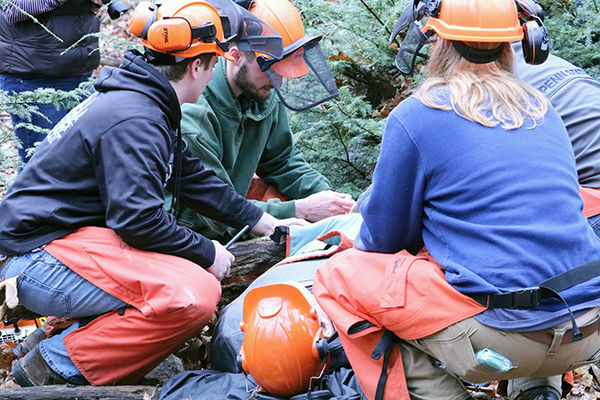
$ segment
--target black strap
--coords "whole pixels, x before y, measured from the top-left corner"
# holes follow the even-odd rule
[[[383,400],[385,391],[385,387],[388,376],[388,366],[389,356],[393,347],[398,339],[397,336],[390,331],[385,331],[372,353],[371,357],[377,360],[379,360],[383,354],[382,369],[377,386],[374,400]]]
[[[540,283],[538,286],[549,288],[557,292],[561,291],[581,283],[588,281],[593,278],[600,276],[600,260],[595,260],[564,272]]]
[[[583,336],[576,323],[575,318],[568,304],[558,292],[562,291],[600,276],[600,260],[596,260],[582,265],[557,275],[540,283],[535,287],[521,289],[499,294],[469,294],[469,296],[479,303],[489,308],[521,308],[534,307],[538,305],[543,298],[555,298],[563,302],[568,311],[571,320],[573,341],[579,341]]]
[[[539,286],[530,288],[515,290],[499,294],[469,294],[469,296],[482,305],[488,308],[511,308],[532,307],[540,303],[541,298]]]
[[[499,59],[503,52],[506,45],[507,44],[503,44],[498,47],[494,49],[489,50],[485,50],[473,48],[468,46],[462,42],[453,40],[452,43],[453,46],[460,55],[468,61],[475,64],[483,64],[490,63]]]

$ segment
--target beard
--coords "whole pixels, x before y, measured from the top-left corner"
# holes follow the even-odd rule
[[[271,85],[263,86],[259,88],[252,82],[248,78],[248,68],[245,62],[244,64],[239,67],[238,73],[234,77],[234,82],[241,92],[240,96],[243,96],[258,103],[261,107],[264,103],[264,102],[270,98],[272,86]]]

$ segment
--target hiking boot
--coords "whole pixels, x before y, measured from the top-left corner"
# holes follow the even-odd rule
[[[38,346],[36,346],[23,357],[17,360],[13,363],[12,370],[13,376],[17,384],[18,384],[22,387],[41,386],[48,385],[67,384],[66,380],[51,369],[42,356]]]
[[[43,340],[47,338],[43,327],[39,327],[25,338],[24,340],[13,349],[13,352],[17,358],[22,358],[30,351],[34,348]]]
[[[550,386],[542,386],[529,389],[521,392],[521,394],[514,400],[561,400],[561,394],[554,388]]]

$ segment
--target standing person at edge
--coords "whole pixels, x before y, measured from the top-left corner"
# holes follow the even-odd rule
[[[85,36],[99,31],[100,21],[95,13],[101,1],[79,0],[17,0],[4,6],[0,13],[0,89],[9,92],[33,91],[40,88],[49,88],[66,91],[72,91],[89,78],[93,70],[99,66],[98,37],[87,37],[78,45],[64,52]],[[23,127],[15,127],[20,123],[30,122],[15,113],[11,113],[11,119],[20,145],[18,151],[20,160],[25,164],[29,161],[28,150],[44,139],[45,134]],[[51,129],[70,111],[63,106],[57,109],[53,104],[37,103],[37,110],[41,115],[31,114],[31,123],[40,128]],[[38,24],[20,10],[22,10],[37,18]],[[59,40],[44,28],[58,36]]]
[[[231,41],[246,34],[235,29],[246,26],[261,27],[260,20],[228,0],[199,1],[169,0],[159,6],[149,2],[138,3],[129,28],[141,40],[146,52],[128,51],[120,68],[103,68],[94,88],[98,91],[68,114],[51,132],[0,203],[0,252],[8,256],[1,272],[6,285],[16,285],[20,304],[42,315],[65,316],[79,320],[59,335],[46,339],[13,364],[13,376],[21,386],[65,383],[102,385],[134,383],[190,338],[199,333],[214,311],[220,296],[220,279],[227,274],[234,257],[218,243],[176,224],[175,218],[163,209],[163,187],[181,195],[181,201],[199,211],[238,227],[249,225],[256,234],[269,234],[281,222],[249,203],[187,152],[179,135],[180,103],[195,102],[210,79],[218,55],[227,57],[221,18],[229,18],[227,36]],[[273,54],[282,53],[281,39],[272,35],[265,50]]]
[[[349,195],[333,192],[327,179],[309,166],[296,146],[284,105],[294,110],[304,110],[338,95],[335,83],[319,45],[320,37],[306,37],[299,11],[287,0],[256,0],[251,3],[249,10],[281,35],[285,47],[282,58],[270,56],[239,44],[230,50],[233,60],[222,60],[215,66],[214,77],[198,102],[183,106],[182,133],[192,153],[197,156],[222,179],[234,188],[238,193],[251,199],[255,205],[278,218],[298,217],[313,222],[331,216],[347,213],[354,203]],[[228,239],[235,231],[225,225],[202,216],[187,208],[177,213],[179,223],[212,238]],[[282,196],[268,199],[254,195],[255,173],[262,179],[291,201],[281,201]]]
[[[600,146],[600,82],[592,78],[582,69],[557,56],[550,54],[546,62],[541,65],[530,65],[524,62],[522,55],[522,46],[518,41],[511,45],[515,53],[515,73],[522,79],[543,93],[550,101],[564,122],[573,148],[584,207],[583,211],[596,234],[600,236]]]
[[[584,217],[573,153],[563,122],[542,94],[514,75],[511,42],[535,34],[547,39],[542,22],[523,11],[523,3],[512,0],[442,0],[438,2],[413,2],[398,21],[394,34],[411,25],[397,57],[399,67],[414,65],[414,58],[429,36],[436,39],[428,64],[428,76],[413,96],[400,103],[389,116],[370,195],[360,209],[364,220],[353,248],[335,255],[317,271],[312,293],[337,327],[345,350],[368,399],[462,400],[472,398],[456,376],[475,383],[508,378],[510,399],[560,399],[560,373],[600,359],[599,311],[600,307],[600,243]],[[531,390],[520,386],[525,377],[557,377],[555,387]],[[416,254],[425,246],[429,252]],[[426,17],[422,25],[414,22]]]

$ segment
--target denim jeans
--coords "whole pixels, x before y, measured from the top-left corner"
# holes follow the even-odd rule
[[[592,228],[597,237],[599,237],[600,239],[600,214],[589,218],[588,217],[588,222]]]
[[[82,319],[61,333],[44,340],[39,345],[42,356],[53,370],[70,382],[76,384],[87,384],[86,380],[72,362],[65,347],[63,338],[73,331],[92,319],[87,317],[94,317],[128,305],[124,302],[114,297],[81,277],[44,250],[40,250],[12,258],[1,271],[2,279],[18,276],[18,290],[19,304],[34,312],[48,316],[69,317]]]
[[[45,77],[32,78],[10,74],[0,74],[0,89],[9,92],[13,92],[17,93],[27,91],[33,91],[40,88],[50,88],[58,90],[69,91],[74,90],[82,82],[86,81],[91,75],[87,74],[82,76],[55,78]],[[35,114],[31,114],[31,123],[41,128],[50,130],[71,110],[62,106],[58,109],[52,104],[36,103],[37,109],[43,116]],[[36,143],[40,142],[45,138],[45,134],[21,127],[19,127],[14,131],[21,144],[18,150],[20,159],[23,163],[27,163],[30,157],[27,157],[27,149],[33,148]],[[10,113],[12,124],[15,126],[20,123],[25,123],[30,122],[26,119],[20,117],[16,114]],[[43,117],[44,115],[48,120]]]

